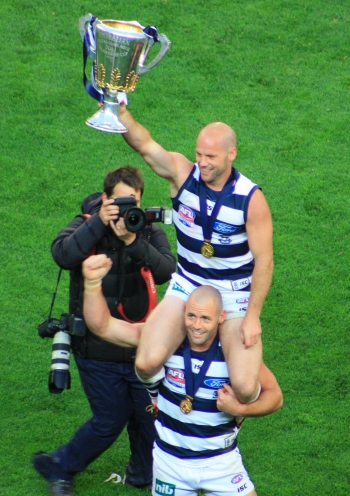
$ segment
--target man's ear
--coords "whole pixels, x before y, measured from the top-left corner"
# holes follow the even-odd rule
[[[237,155],[237,151],[236,147],[232,147],[230,150],[229,155],[229,160],[234,161]]]
[[[102,203],[108,199],[107,195],[104,191],[102,194]]]
[[[219,320],[219,324],[223,323],[225,321],[226,315],[226,310],[222,310],[220,314]]]

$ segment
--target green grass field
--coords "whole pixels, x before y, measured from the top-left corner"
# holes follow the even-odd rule
[[[247,420],[240,435],[240,447],[259,496],[344,496],[350,493],[349,452],[349,384],[350,208],[348,160],[349,154],[350,69],[349,36],[350,3],[340,0],[255,0],[237,1],[161,0],[118,2],[0,0],[1,52],[1,108],[0,119],[1,147],[1,311],[0,496],[35,496],[47,494],[46,484],[31,467],[31,454],[38,450],[50,451],[66,441],[89,415],[89,408],[72,363],[72,389],[58,396],[49,394],[47,386],[52,341],[39,339],[36,325],[47,317],[58,271],[50,255],[50,245],[57,232],[79,213],[81,201],[90,193],[101,189],[105,172],[125,163],[142,168],[147,183],[143,206],[170,205],[167,183],[154,175],[119,136],[96,132],[83,124],[96,110],[96,103],[85,92],[82,82],[82,45],[77,27],[79,17],[91,12],[101,19],[137,20],[144,25],[154,24],[172,40],[172,49],[158,66],[140,78],[136,92],[130,95],[130,110],[164,147],[194,158],[195,140],[199,130],[209,122],[221,120],[235,128],[238,138],[238,155],[235,164],[240,171],[261,185],[270,205],[274,222],[275,271],[273,284],[262,315],[265,362],[277,376],[284,393],[284,408],[270,417]],[[103,483],[113,470],[124,470],[129,455],[126,435],[76,479],[75,495],[107,495],[136,496],[145,492]],[[63,274],[54,315],[66,311],[68,274]],[[174,228],[168,227],[167,232],[175,249]]]

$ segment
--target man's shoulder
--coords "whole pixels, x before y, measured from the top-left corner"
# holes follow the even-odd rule
[[[98,192],[91,194],[83,200],[82,204],[81,205],[81,212],[84,214],[89,214],[91,215],[95,213],[100,209],[102,202],[102,194],[101,192]]]
[[[257,184],[255,183],[249,178],[236,169],[234,169],[235,188],[235,192],[238,193],[244,193],[248,192],[253,189],[257,188]]]

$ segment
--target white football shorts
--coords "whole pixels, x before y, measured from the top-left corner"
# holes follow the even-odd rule
[[[246,496],[254,490],[254,485],[250,479],[242,460],[240,452],[237,447],[229,453],[213,457],[203,460],[198,459],[194,460],[186,460],[180,459],[162,451],[158,446],[155,446],[153,453],[153,475],[152,496],[192,496],[197,495],[200,490],[207,496]]]
[[[237,291],[230,289],[225,289],[212,285],[221,292],[223,303],[223,307],[226,311],[226,320],[238,318],[244,318],[250,297],[250,291]],[[194,285],[186,279],[177,273],[173,273],[171,280],[164,296],[173,295],[187,302],[188,297],[197,286]]]

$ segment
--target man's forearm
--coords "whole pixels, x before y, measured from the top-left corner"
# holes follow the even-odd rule
[[[125,105],[120,105],[120,119],[127,128],[128,132],[122,134],[122,136],[127,143],[138,153],[143,157],[146,152],[144,148],[145,144],[151,140],[151,136],[148,130],[135,120],[131,113],[127,109]]]
[[[261,385],[261,392],[259,398],[254,402],[245,404],[241,404],[241,415],[245,417],[253,417],[264,416],[272,413],[281,408],[283,404],[283,397],[281,389],[274,375],[268,367],[262,362],[259,375],[259,381]]]
[[[251,291],[249,303],[247,310],[247,314],[253,314],[259,318],[268,293],[271,286],[273,271],[273,261],[271,257],[271,259],[260,263],[258,261],[254,268],[252,276]]]
[[[244,417],[256,417],[265,416],[270,414],[276,411],[282,407],[283,403],[283,397],[279,386],[278,386],[267,389],[262,389],[262,390],[258,399],[254,402],[241,405],[241,410],[239,414]]]
[[[102,338],[104,338],[108,333],[108,325],[110,317],[110,312],[102,292],[102,285],[98,286],[95,282],[96,288],[88,290],[85,286],[90,283],[85,279],[84,303],[83,307],[84,317],[87,325],[92,332]]]

